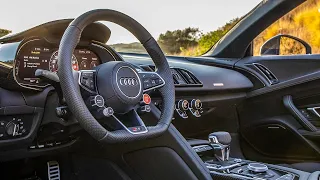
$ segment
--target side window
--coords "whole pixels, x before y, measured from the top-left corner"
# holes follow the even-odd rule
[[[310,54],[320,54],[320,0],[308,0],[275,22],[256,37],[253,42],[253,50],[254,56],[271,55],[287,55]]]

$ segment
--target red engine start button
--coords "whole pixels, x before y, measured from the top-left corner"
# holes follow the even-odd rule
[[[147,94],[143,94],[143,102],[146,104],[150,104],[151,102],[151,97]]]

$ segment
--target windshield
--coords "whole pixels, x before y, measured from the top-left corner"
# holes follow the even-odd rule
[[[245,0],[247,1],[231,0],[218,1],[206,0],[189,1],[181,0],[171,0],[153,1],[151,4],[149,0],[138,0],[134,1],[130,0],[104,1],[106,0],[92,0],[88,2],[81,2],[77,0],[59,0],[51,1],[49,5],[40,0],[28,1],[12,0],[6,2],[6,7],[0,13],[0,19],[1,25],[0,36],[4,35],[10,32],[14,33],[25,30],[49,21],[60,19],[73,18],[89,10],[101,8],[113,9],[124,13],[132,17],[143,25],[153,36],[157,41],[166,55],[191,56],[199,56],[206,52],[243,16],[258,4],[260,0]],[[144,49],[134,36],[121,27],[111,23],[104,22],[111,30],[111,39],[106,43],[119,52],[136,53],[146,53]]]

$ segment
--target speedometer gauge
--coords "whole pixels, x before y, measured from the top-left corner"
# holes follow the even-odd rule
[[[49,70],[52,72],[57,72],[58,70],[58,51],[55,51],[52,55],[49,62]],[[80,70],[79,69],[78,61],[77,60],[75,55],[72,55],[72,68],[76,71]]]

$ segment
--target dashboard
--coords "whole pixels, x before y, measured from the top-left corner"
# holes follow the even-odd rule
[[[35,70],[40,69],[46,70],[57,73],[58,69],[58,47],[55,43],[51,43],[45,40],[41,39],[33,39],[28,41],[21,45],[16,57],[14,64],[14,74],[17,82],[22,85],[43,87],[49,85],[45,82],[41,81],[41,79],[35,76]],[[88,70],[92,69],[101,64],[99,57],[92,51],[86,48],[77,48],[74,52],[72,58],[72,64],[70,64],[75,71],[84,70]]]
[[[71,146],[78,138],[75,132],[80,131],[76,117],[68,112],[68,106],[60,102],[61,97],[58,92],[48,81],[35,76],[35,72],[38,68],[56,73],[59,71],[58,62],[58,50],[61,37],[65,29],[71,21],[61,20],[36,27],[25,32],[0,39],[0,82],[0,116],[2,123],[0,121],[0,147],[4,146],[25,144],[23,147],[9,147],[13,149],[19,149],[21,158],[37,154],[33,152],[49,152],[53,149]],[[240,73],[231,69],[207,65],[189,61],[183,57],[167,56],[174,82],[176,94],[176,110],[174,124],[183,135],[190,136],[195,132],[204,132],[212,127],[213,117],[228,110],[245,98],[248,90],[253,86],[250,80]],[[132,64],[141,71],[153,71],[157,69],[148,55],[129,53],[118,53],[106,44],[110,35],[108,28],[101,24],[94,23],[84,30],[78,45],[73,53],[71,67],[75,71],[92,69],[101,64],[113,61],[124,61]],[[161,110],[161,94],[155,90],[148,92],[152,98],[152,103]],[[5,154],[0,151],[0,157],[6,158]],[[58,138],[52,136],[59,131]],[[155,117],[142,119],[150,119],[150,124]],[[12,133],[12,129],[18,129],[19,129]],[[67,112],[66,115],[60,112]],[[193,123],[199,121],[203,123]]]

